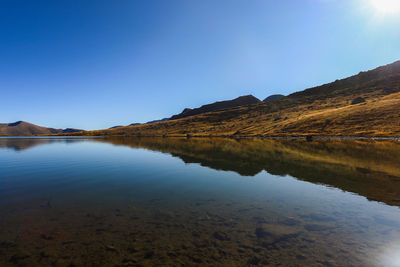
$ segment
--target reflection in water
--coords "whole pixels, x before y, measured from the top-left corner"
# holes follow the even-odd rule
[[[12,149],[16,151],[20,151],[28,149],[32,147],[45,144],[54,141],[50,139],[44,139],[24,138],[0,138],[0,148],[5,148]]]
[[[170,154],[181,159],[186,163],[197,163],[218,170],[233,171],[244,176],[253,176],[264,170],[271,174],[282,176],[289,175],[301,180],[335,187],[364,196],[371,200],[381,201],[391,205],[400,205],[400,143],[395,141],[367,141],[345,140],[321,140],[310,142],[299,140],[242,139],[172,138],[110,138],[101,141],[138,148],[144,148]]]
[[[72,137],[60,138],[56,137],[52,138],[46,137],[10,137],[6,138],[4,137],[0,137],[0,149],[3,148],[11,149],[16,151],[20,151],[35,147],[36,146],[54,143],[63,143],[67,144],[70,143],[81,142],[85,140],[85,139],[74,138]],[[88,137],[87,140],[91,140]]]
[[[76,139],[57,140],[51,139],[0,139],[0,246],[0,266],[55,266],[152,266],[156,265],[193,266],[396,266],[398,260],[396,252],[400,245],[400,163],[400,143],[388,141],[325,141],[305,142],[298,140],[140,138]]]

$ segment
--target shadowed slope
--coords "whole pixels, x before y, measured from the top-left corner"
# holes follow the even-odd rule
[[[245,106],[260,103],[261,101],[255,97],[251,95],[247,95],[245,96],[241,96],[235,99],[231,100],[215,102],[215,103],[204,105],[199,108],[192,109],[188,108],[184,109],[180,114],[175,115],[170,118],[172,120],[201,114],[209,112],[217,111],[241,106]]]
[[[264,99],[263,102],[268,103],[274,102],[279,100],[285,97],[284,95],[278,94],[274,94],[276,95],[271,95]]]

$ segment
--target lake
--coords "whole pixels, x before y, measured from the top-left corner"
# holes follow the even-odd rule
[[[313,141],[291,140],[201,138],[0,138],[0,266],[265,266],[400,266],[400,142],[393,141],[319,140]]]

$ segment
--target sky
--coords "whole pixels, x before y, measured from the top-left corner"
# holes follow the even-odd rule
[[[0,4],[0,122],[6,123],[21,120],[48,127],[60,128],[101,129],[164,118],[180,112],[186,107],[196,107],[216,101],[236,98],[241,95],[252,94],[261,99],[273,94],[287,94],[356,74],[373,68],[400,60],[400,5],[397,0],[172,0],[131,0],[127,1],[77,0],[42,1],[2,0]]]

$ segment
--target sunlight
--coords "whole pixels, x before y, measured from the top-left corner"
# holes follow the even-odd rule
[[[387,249],[386,249],[385,253],[381,259],[384,266],[391,267],[393,267],[400,266],[400,261],[399,246],[394,246]]]
[[[397,14],[400,13],[400,0],[370,0],[371,5],[377,13],[381,15]]]

